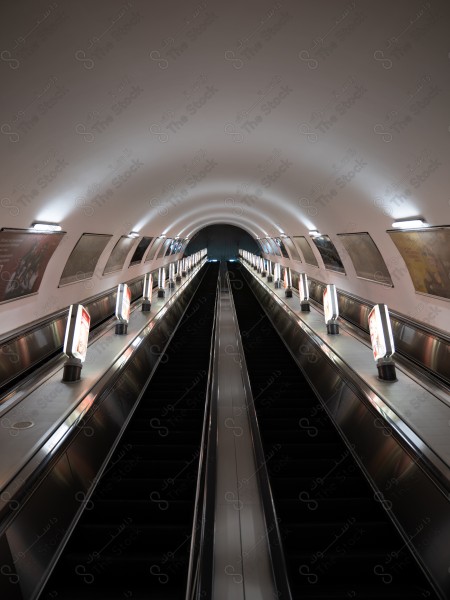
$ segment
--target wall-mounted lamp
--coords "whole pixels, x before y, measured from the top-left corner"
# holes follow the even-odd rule
[[[136,238],[139,237],[139,233],[135,231],[131,231],[128,236],[128,237],[132,238]]]
[[[55,232],[60,231],[63,229],[62,228],[59,224],[55,223],[45,222],[34,222],[31,227],[36,231],[49,232]]]
[[[407,220],[397,220],[392,223],[392,227],[400,229],[422,228],[427,226],[427,223],[422,219],[409,219]]]
[[[316,229],[309,231],[309,235],[312,237],[319,237],[321,236],[320,232]]]

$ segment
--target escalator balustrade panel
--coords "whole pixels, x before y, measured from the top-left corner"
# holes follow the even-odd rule
[[[255,405],[284,551],[293,598],[305,600],[311,598],[416,599],[437,597],[381,504],[377,502],[374,492],[297,365],[243,277],[241,265],[228,263],[233,294]]]
[[[47,600],[106,600],[184,599],[185,595],[194,510],[197,476],[203,421],[218,270],[218,264],[208,264],[206,273],[155,372],[140,402],[104,472],[40,598]]]

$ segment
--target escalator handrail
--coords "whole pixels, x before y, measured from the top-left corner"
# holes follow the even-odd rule
[[[215,476],[216,446],[214,442],[216,438],[217,422],[216,403],[212,401],[212,395],[216,357],[218,356],[217,347],[216,331],[220,291],[220,277],[217,282],[213,324],[211,336],[210,355],[206,391],[206,395],[198,471],[189,564],[186,593],[186,600],[191,600],[202,597],[211,597],[211,595],[201,596],[202,590],[206,589],[211,590],[213,565],[212,558],[215,499]]]
[[[66,417],[64,421],[60,422],[49,434],[48,438],[43,440],[41,447],[37,448],[35,453],[25,465],[15,473],[11,480],[5,483],[2,496],[3,506],[0,505],[0,533],[5,530],[20,512],[18,508],[24,506],[29,495],[33,493],[38,481],[45,475],[54,463],[65,451],[74,435],[80,431],[81,423],[97,410],[102,400],[113,390],[120,375],[125,372],[134,354],[134,351],[123,360],[124,353],[120,354],[112,364],[110,369],[97,380],[87,395],[81,397],[79,402]],[[94,397],[93,401],[89,403],[88,408],[84,410],[75,418],[80,405],[88,397]],[[43,447],[48,445],[55,438],[54,444],[51,448],[47,448],[42,458],[39,457]],[[141,327],[137,337],[149,328],[148,323]],[[180,294],[184,285],[175,292],[174,297]],[[200,271],[205,262],[201,262],[196,274]],[[132,347],[132,342],[127,342],[127,348]],[[167,343],[161,351],[161,357],[168,343]],[[20,474],[20,478],[16,485],[15,480]],[[168,340],[170,341],[173,335],[173,331]],[[12,494],[9,490],[9,487],[14,490]]]
[[[280,529],[269,479],[268,471],[259,428],[248,371],[246,365],[245,356],[240,333],[238,333],[236,341],[238,350],[241,360],[243,382],[247,399],[247,410],[250,422],[250,430],[259,483],[267,534],[269,541],[269,549],[274,580],[279,600],[293,600],[289,582]],[[238,322],[228,271],[226,281],[228,286],[230,298],[230,307],[236,323]]]

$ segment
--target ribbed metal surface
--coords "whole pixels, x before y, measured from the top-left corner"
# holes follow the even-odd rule
[[[394,339],[397,352],[414,361],[450,384],[450,339],[443,334],[434,331],[395,312],[390,310],[390,314]],[[338,289],[338,299],[340,316],[359,327],[368,334],[368,315],[373,305]],[[310,279],[310,297],[319,304],[323,306],[323,292],[326,285],[314,279]],[[293,284],[298,286],[298,276]]]
[[[54,354],[63,344],[67,320],[68,308],[53,315],[49,318],[11,336],[0,343],[0,388],[4,388],[10,382],[37,364]],[[116,298],[116,287],[106,293],[85,302],[91,317],[91,328],[95,326],[114,313]],[[132,300],[137,299],[142,293],[143,277],[128,283],[132,294]]]

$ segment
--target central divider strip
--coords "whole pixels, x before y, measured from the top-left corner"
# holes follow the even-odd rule
[[[279,535],[255,414],[226,265],[222,264],[216,307],[215,325],[213,335],[209,392],[209,404],[207,453],[200,468],[197,492],[197,500],[203,501],[201,523],[198,513],[194,521],[192,548],[187,600],[209,597],[242,600],[272,600],[276,598],[291,600]]]

